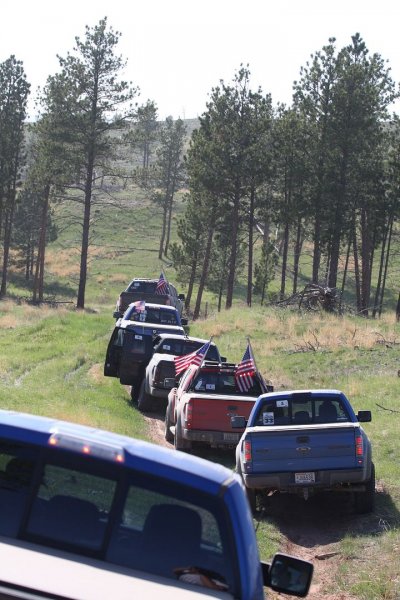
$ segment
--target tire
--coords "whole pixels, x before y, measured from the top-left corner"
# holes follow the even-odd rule
[[[175,449],[180,451],[187,452],[191,452],[192,447],[192,443],[189,441],[184,439],[181,435],[181,430],[180,421],[177,421],[175,428],[174,445]]]
[[[375,502],[375,468],[372,462],[371,469],[371,476],[370,480],[366,483],[366,490],[362,492],[355,492],[354,499],[355,509],[358,514],[363,514],[371,512],[374,510]]]
[[[138,400],[138,407],[140,411],[147,412],[153,412],[155,409],[153,400],[150,395],[146,393],[145,388],[145,378],[144,378],[140,387],[137,402]]]
[[[168,405],[166,410],[165,417],[165,432],[164,436],[166,441],[172,444],[174,444],[174,436],[171,431],[170,428],[171,424],[170,419],[170,414],[169,405]]]
[[[137,404],[140,388],[142,380],[141,378],[134,378],[132,385],[131,383],[130,393],[131,399],[133,403]]]

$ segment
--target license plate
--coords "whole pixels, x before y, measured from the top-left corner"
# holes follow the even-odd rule
[[[239,435],[234,433],[224,433],[224,435],[223,437],[225,441],[229,441],[238,442],[239,440]]]
[[[295,473],[295,482],[296,484],[309,483],[315,483],[315,473],[313,472],[307,472],[303,473]]]

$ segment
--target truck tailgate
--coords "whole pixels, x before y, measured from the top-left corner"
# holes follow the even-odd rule
[[[248,419],[255,402],[256,398],[242,397],[229,397],[221,395],[212,395],[204,397],[194,396],[194,395],[189,398],[191,418],[187,426],[190,429],[240,433],[241,429],[233,429],[231,425],[231,417],[239,415]]]
[[[252,473],[299,471],[316,471],[320,469],[348,469],[358,467],[355,446],[355,438],[359,429],[358,423],[340,423],[321,426],[277,427],[270,428],[260,427],[255,427],[250,430],[246,439],[251,439],[252,457]]]

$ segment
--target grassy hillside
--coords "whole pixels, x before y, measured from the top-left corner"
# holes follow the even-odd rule
[[[233,361],[240,360],[246,344],[246,337],[250,335],[258,366],[262,373],[273,381],[277,389],[316,387],[331,387],[343,389],[347,393],[356,409],[371,409],[373,416],[372,423],[364,425],[373,443],[378,485],[376,513],[367,521],[352,516],[345,531],[335,542],[335,551],[344,559],[337,565],[338,573],[333,586],[352,591],[355,598],[381,598],[386,600],[399,598],[399,584],[392,558],[398,551],[400,544],[400,441],[399,435],[400,409],[398,402],[400,343],[400,326],[391,318],[376,322],[355,318],[322,318],[318,315],[299,315],[286,310],[239,307],[192,324],[190,333],[207,337],[213,335],[223,354]],[[102,373],[106,347],[113,324],[108,302],[101,302],[105,279],[96,285],[92,282],[91,295],[98,300],[97,308],[80,313],[70,307],[38,308],[9,301],[0,303],[0,406],[5,408],[53,416],[109,429],[137,437],[148,438],[143,415],[131,403],[128,391],[116,380],[104,377]],[[267,512],[257,522],[257,533],[263,558],[268,559],[274,551],[283,547],[285,537],[280,522]],[[233,455],[215,455],[211,457],[233,467]],[[301,513],[302,501],[298,499],[290,508]],[[111,285],[107,281],[107,299],[112,300]],[[333,513],[340,527],[341,510]],[[359,564],[361,547],[363,559]]]
[[[79,312],[74,309],[79,271],[79,228],[73,218],[80,209],[60,205],[55,208],[55,217],[60,227],[60,237],[48,247],[46,265],[46,296],[65,302],[56,308],[31,306],[12,299],[30,296],[29,289],[21,273],[11,269],[9,289],[11,300],[0,301],[0,407],[63,418],[147,439],[149,435],[144,417],[131,402],[128,391],[116,380],[103,377],[103,366],[107,344],[114,324],[112,312],[119,293],[134,276],[158,276],[162,267],[172,282],[176,283],[174,271],[167,259],[160,262],[158,255],[161,215],[137,190],[115,186],[110,191],[114,203],[96,208],[93,214],[92,240],[86,296],[87,311]],[[234,306],[229,312],[215,313],[215,299],[208,293],[203,300],[210,302],[209,318],[190,324],[190,333],[203,337],[213,336],[221,351],[231,361],[239,361],[246,346],[246,337],[250,337],[259,369],[279,389],[330,387],[342,389],[350,398],[356,410],[369,408],[373,415],[372,423],[364,425],[373,443],[378,485],[376,513],[367,520],[347,515],[344,526],[341,509],[330,511],[330,524],[337,532],[330,541],[338,560],[331,568],[331,577],[324,585],[324,592],[344,593],[341,598],[396,600],[400,599],[400,581],[395,559],[400,549],[400,409],[398,401],[400,357],[400,324],[395,322],[393,310],[381,320],[373,321],[347,316],[342,318],[316,314],[299,314],[294,311],[256,305],[251,310],[243,304],[245,288],[239,286]],[[276,549],[291,550],[285,524],[267,511],[256,523],[262,557],[267,560]],[[233,468],[233,454],[215,454],[210,457]],[[290,512],[302,518],[303,505],[302,501],[290,505]],[[176,216],[183,208],[181,197],[177,197]],[[392,278],[392,301],[397,292]]]

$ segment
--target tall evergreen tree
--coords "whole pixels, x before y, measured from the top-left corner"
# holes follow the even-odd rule
[[[186,127],[182,119],[174,121],[171,116],[167,118],[160,134],[160,144],[157,150],[157,158],[154,171],[152,174],[154,190],[153,197],[153,201],[162,207],[162,230],[160,238],[159,251],[159,258],[161,259],[163,254],[168,255],[168,250],[170,242],[170,233],[173,204],[176,192],[181,188],[185,178],[185,169],[183,157],[183,151],[186,132]]]
[[[12,234],[19,179],[23,162],[24,126],[26,115],[26,107],[30,89],[30,85],[27,81],[22,62],[17,60],[13,54],[9,59],[0,64],[0,231],[3,236],[3,252],[2,271],[0,291],[0,298],[6,294],[8,273],[9,257],[12,240]]]
[[[79,283],[77,299],[77,308],[84,308],[88,263],[89,240],[93,194],[96,178],[96,171],[106,172],[115,152],[116,144],[122,141],[120,137],[111,135],[113,131],[120,130],[135,113],[131,102],[138,91],[128,83],[119,78],[126,61],[114,53],[121,35],[106,24],[108,19],[104,18],[93,28],[86,27],[84,40],[76,38],[76,45],[72,53],[68,53],[65,58],[59,57],[61,72],[48,79],[43,102],[46,112],[52,115],[54,124],[53,139],[61,144],[68,152],[68,157],[74,161],[79,183],[77,187],[82,191],[83,212]]]

